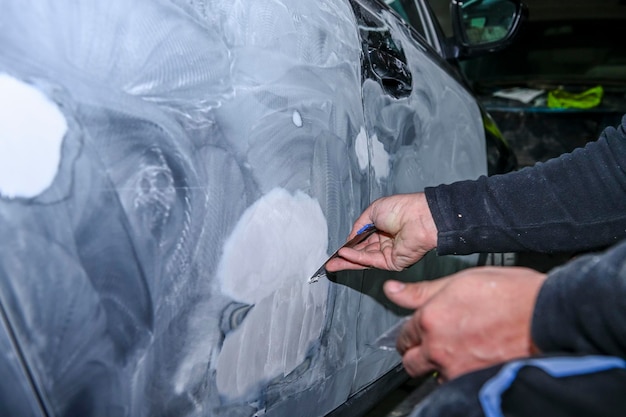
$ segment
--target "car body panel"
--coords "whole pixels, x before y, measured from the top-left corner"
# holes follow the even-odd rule
[[[37,395],[37,390],[32,388],[32,379],[22,361],[22,357],[17,346],[16,347],[14,336],[6,322],[4,312],[2,312],[2,320],[0,320],[0,353],[3,355],[0,359],[0,375],[2,375],[5,382],[0,387],[0,402],[3,414],[10,416],[39,417],[44,417],[45,415],[40,404],[40,400]],[[5,383],[7,387],[3,386]]]
[[[373,341],[404,314],[383,298],[382,282],[393,275],[380,271],[346,272],[310,285],[306,281],[328,254],[343,243],[360,211],[376,197],[486,174],[486,156],[481,112],[470,92],[390,10],[373,1],[216,1],[115,0],[74,4],[40,1],[30,7],[8,1],[0,18],[0,73],[5,81],[42,96],[27,98],[42,109],[29,115],[39,140],[52,147],[39,159],[30,151],[9,154],[30,177],[41,180],[39,189],[28,188],[20,176],[2,171],[0,182],[0,304],[5,314],[5,332],[0,334],[0,368],[20,377],[0,380],[0,393],[16,398],[31,397],[16,405],[47,416],[186,416],[323,416],[401,363],[397,353],[372,347]],[[390,94],[397,82],[365,76],[363,50],[372,31],[384,35],[378,41],[391,42],[410,77],[399,95]],[[439,257],[430,253],[424,261],[393,277],[408,280],[431,279],[476,264],[477,257]],[[42,124],[46,117],[60,122],[62,136],[56,136]],[[366,14],[370,26],[358,22]]]

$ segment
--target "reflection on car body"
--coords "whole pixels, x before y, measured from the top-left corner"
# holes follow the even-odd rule
[[[398,320],[399,312],[382,300],[381,282],[390,276],[382,271],[350,272],[309,286],[307,279],[325,258],[344,241],[356,216],[372,199],[393,193],[418,191],[430,185],[486,174],[484,125],[479,105],[454,72],[397,14],[382,4],[371,0],[310,2],[287,0],[268,2],[157,0],[85,1],[72,6],[49,0],[27,9],[17,2],[6,3],[0,18],[0,100],[5,118],[33,121],[10,130],[2,124],[1,156],[29,175],[0,170],[0,227],[3,238],[0,254],[0,373],[0,405],[3,415],[38,416],[295,416],[325,415],[399,365],[397,353],[374,349],[369,344]],[[429,279],[475,264],[478,257],[430,257],[402,275],[406,279]],[[42,142],[43,156],[28,145]],[[34,188],[26,181],[33,177],[42,180]],[[12,100],[20,100],[27,106],[10,106]]]

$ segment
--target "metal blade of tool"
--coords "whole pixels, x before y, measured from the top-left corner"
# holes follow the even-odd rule
[[[372,234],[378,230],[373,224],[367,224],[361,228],[353,238],[348,241],[333,253],[322,265],[313,275],[313,276],[309,278],[308,282],[311,283],[317,282],[321,277],[326,275],[327,271],[326,272],[325,266],[330,260],[338,256],[338,253],[341,248],[348,247],[352,248],[362,242],[366,239]]]

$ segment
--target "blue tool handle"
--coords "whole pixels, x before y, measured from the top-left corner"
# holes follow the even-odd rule
[[[376,226],[372,223],[364,225],[361,229],[358,230],[356,234],[359,235],[375,227]]]

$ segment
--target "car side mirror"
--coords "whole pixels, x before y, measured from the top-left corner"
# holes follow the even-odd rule
[[[455,59],[466,59],[503,49],[512,43],[528,15],[528,8],[520,0],[451,0],[450,7],[454,35]]]

